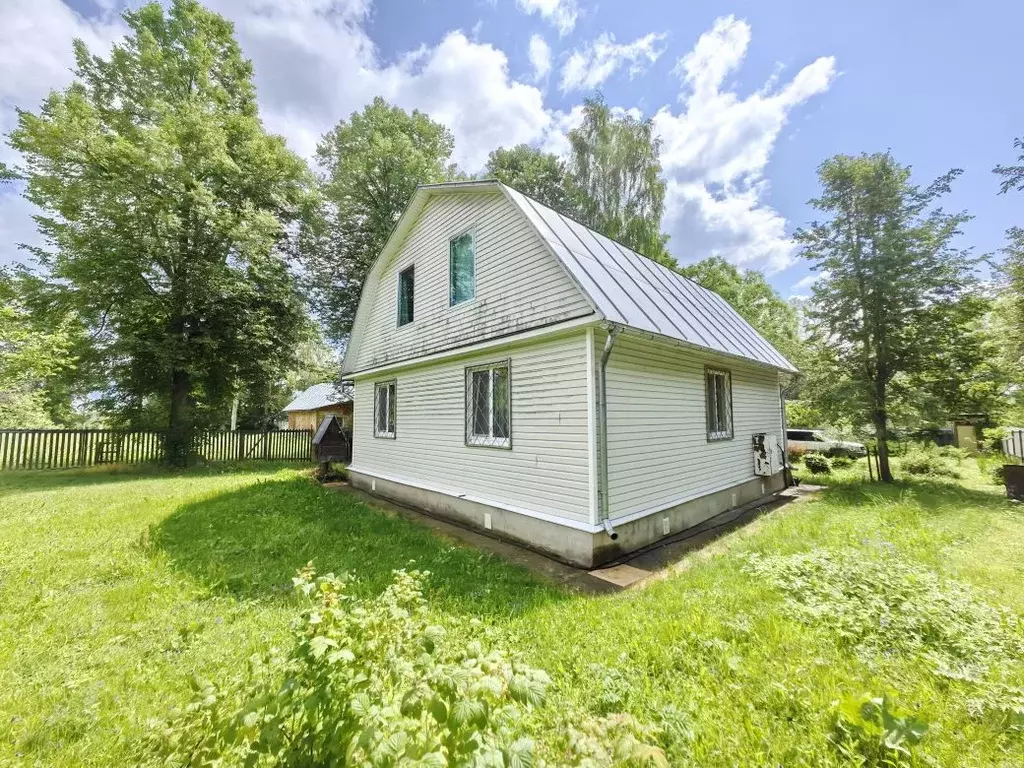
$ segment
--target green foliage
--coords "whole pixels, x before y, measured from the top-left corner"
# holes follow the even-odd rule
[[[899,459],[899,468],[904,472],[911,475],[926,476],[960,479],[964,476],[957,468],[967,453],[953,446],[943,446],[938,448],[931,444],[911,446]]]
[[[788,359],[799,365],[802,346],[800,342],[797,312],[768,282],[763,273],[757,270],[740,270],[720,257],[713,256],[696,263],[678,268],[679,272],[720,295],[746,320]],[[790,423],[796,425],[802,422],[794,420],[791,414]],[[812,427],[820,426],[820,422],[807,424]],[[787,409],[793,404],[788,402]]]
[[[32,249],[55,307],[75,311],[89,329],[114,387],[106,401],[111,410],[127,414],[151,397],[165,404],[176,456],[183,459],[194,401],[228,402],[237,391],[278,379],[288,367],[306,315],[280,250],[306,197],[309,177],[305,163],[286,148],[283,138],[266,134],[258,114],[251,64],[243,58],[229,21],[190,0],[175,0],[167,11],[157,2],[123,14],[130,33],[104,58],[91,54],[80,40],[75,43],[75,80],[66,90],[49,94],[38,114],[22,110],[9,142],[25,159],[17,173],[27,181],[25,196],[45,212],[36,221],[47,245]]]
[[[563,214],[577,219],[581,218],[580,204],[582,192],[575,187],[565,162],[552,153],[547,153],[524,144],[520,144],[510,149],[500,148],[490,153],[484,174],[485,178],[494,178]]]
[[[934,205],[961,172],[954,169],[924,189],[911,182],[910,169],[897,163],[889,153],[857,156],[838,155],[825,161],[818,170],[823,192],[810,204],[829,217],[795,233],[803,254],[823,277],[815,283],[812,306],[808,314],[810,335],[808,387],[820,407],[856,422],[873,424],[878,442],[882,480],[893,479],[888,463],[888,425],[894,415],[921,396],[921,390],[934,384],[932,395],[940,399],[950,396],[937,385],[949,379],[950,359],[969,369],[976,359],[977,337],[970,332],[982,304],[974,298],[974,260],[954,244],[967,215],[945,213]]]
[[[195,699],[174,719],[159,728],[151,741],[155,751],[167,764],[240,765],[454,766],[492,768],[546,765],[536,758],[534,742],[523,733],[523,713],[544,703],[550,680],[545,673],[513,660],[475,639],[459,646],[449,641],[443,627],[431,624],[421,586],[429,573],[398,571],[392,584],[377,598],[362,601],[345,593],[344,580],[331,574],[317,578],[309,565],[292,582],[307,604],[293,627],[293,648],[287,656],[273,653],[251,660],[248,674],[226,686],[195,682]],[[663,751],[653,744],[658,731],[619,714],[567,730],[568,760],[564,765],[591,768],[668,766]]]
[[[581,191],[580,212],[582,223],[669,267],[677,265],[666,249],[667,237],[660,232],[664,210],[665,182],[661,177],[660,142],[654,135],[652,121],[639,120],[629,115],[614,116],[605,100],[600,96],[584,100],[583,123],[568,133],[571,150],[569,170],[573,186]]]
[[[992,466],[989,471],[989,478],[992,484],[997,485],[1005,485],[1006,479],[1005,465],[999,463],[998,465]]]
[[[811,452],[811,453],[804,453],[803,460],[806,467],[812,474],[830,474],[832,470],[832,461],[825,455]]]
[[[300,254],[309,276],[305,284],[313,305],[324,323],[329,338],[340,343],[348,338],[366,275],[418,185],[453,179],[456,170],[448,162],[455,146],[450,130],[415,109],[411,114],[379,98],[338,124],[321,138],[316,155],[320,168],[318,184],[321,199],[305,220],[300,239]]]
[[[922,659],[937,675],[967,669],[980,680],[990,666],[1016,659],[1024,652],[1024,622],[1010,610],[991,604],[970,586],[938,577],[934,572],[887,552],[884,543],[878,553],[819,550],[788,555],[749,555],[746,567],[750,573],[765,579],[784,592],[790,610],[803,621],[827,624],[836,634],[838,641],[850,646],[865,660],[896,652]]]
[[[196,699],[161,732],[162,750],[170,762],[197,765],[251,764],[258,759],[265,765],[300,765],[321,764],[375,766],[443,766],[447,765],[532,766],[534,749],[532,741],[516,733],[522,710],[542,704],[549,681],[544,673],[511,661],[498,651],[485,651],[479,640],[454,650],[446,642],[444,629],[429,622],[421,585],[426,573],[397,571],[394,583],[376,600],[357,600],[345,593],[343,580],[331,575],[316,578],[309,566],[294,579],[295,588],[308,602],[293,630],[293,649],[287,657],[271,655],[255,662],[248,676],[223,689],[210,684],[197,684]]]
[[[853,459],[848,456],[840,454],[831,458],[831,464],[833,469],[846,469],[853,465]]]
[[[900,709],[888,695],[878,697],[866,693],[859,696],[849,696],[837,704],[832,739],[842,755],[871,766],[900,764],[910,757],[912,748],[919,743],[928,731],[928,725],[917,717]]]

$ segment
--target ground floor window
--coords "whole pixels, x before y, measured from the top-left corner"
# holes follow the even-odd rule
[[[707,368],[705,374],[707,437],[708,441],[728,440],[733,438],[731,375],[729,371]]]
[[[472,445],[505,448],[511,448],[510,387],[510,367],[508,361],[466,368],[466,443]]]
[[[396,398],[397,392],[395,380],[375,383],[374,407],[375,411],[374,430],[374,436],[382,438],[395,438],[396,432]]]

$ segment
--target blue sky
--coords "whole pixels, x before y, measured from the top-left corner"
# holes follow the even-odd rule
[[[457,140],[456,159],[465,170],[477,171],[491,148],[523,141],[555,151],[565,151],[564,133],[575,124],[581,99],[599,87],[612,105],[652,118],[665,143],[664,162],[670,189],[665,224],[673,254],[684,263],[716,252],[745,267],[764,269],[782,294],[807,293],[807,269],[798,259],[789,234],[814,215],[805,202],[816,193],[815,167],[830,154],[889,149],[925,183],[954,165],[965,170],[946,206],[974,213],[962,242],[986,253],[1000,248],[1006,227],[1024,222],[1020,196],[998,196],[992,166],[1013,160],[1012,139],[1024,133],[1024,100],[1020,99],[1018,33],[1024,26],[1024,4],[1007,2],[771,2],[699,3],[556,0],[211,0],[208,4],[234,21],[245,53],[254,60],[264,119],[299,152],[309,155],[320,133],[379,93],[406,108],[421,108],[450,125]],[[67,84],[71,36],[79,35],[98,51],[122,34],[116,0],[4,0],[0,10],[0,131],[11,129],[14,106],[34,109],[48,89]],[[34,240],[28,206],[9,191],[0,195],[0,264],[17,257],[10,243]]]

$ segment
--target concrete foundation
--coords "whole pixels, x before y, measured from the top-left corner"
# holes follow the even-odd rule
[[[614,528],[617,538],[613,541],[604,530],[594,533],[446,494],[349,470],[350,485],[367,492],[477,529],[501,539],[509,540],[575,566],[591,569],[697,525],[723,512],[773,495],[786,487],[782,472],[770,477],[756,478],[740,484],[628,522],[615,523]],[[487,529],[485,516],[489,516],[490,525]]]

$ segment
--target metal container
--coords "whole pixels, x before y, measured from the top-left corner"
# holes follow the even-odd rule
[[[1007,496],[1011,499],[1020,501],[1024,501],[1024,465],[1004,465],[1004,475],[1007,492]]]

